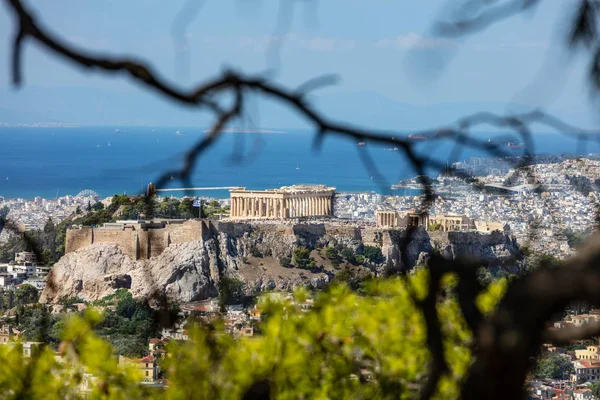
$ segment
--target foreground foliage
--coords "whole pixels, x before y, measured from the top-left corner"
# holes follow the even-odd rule
[[[318,295],[311,312],[303,312],[295,305],[304,301],[307,293],[301,290],[295,293],[294,300],[274,301],[272,296],[263,297],[260,306],[267,317],[261,328],[263,336],[235,339],[214,326],[210,329],[197,327],[192,330],[192,341],[168,344],[169,356],[161,361],[171,387],[165,390],[152,389],[138,384],[141,378],[136,370],[117,368],[112,347],[96,335],[93,328],[103,324],[101,314],[93,310],[66,320],[59,351],[63,358],[57,358],[48,346],[31,360],[22,358],[19,348],[0,346],[0,398],[77,398],[84,397],[113,399],[130,398],[227,398],[239,398],[258,382],[268,382],[272,397],[280,399],[309,398],[412,398],[424,380],[430,355],[425,345],[426,333],[423,317],[413,303],[408,288],[420,298],[426,294],[426,270],[404,280],[399,278],[369,281],[359,295],[342,284]],[[458,386],[470,362],[471,336],[464,322],[452,293],[455,280],[450,275],[445,281],[445,292],[437,307],[447,336],[446,353],[451,369],[450,377],[440,382],[437,398],[455,398],[458,393]],[[500,281],[493,284],[479,300],[479,307],[485,311],[491,310],[503,293],[506,283]]]

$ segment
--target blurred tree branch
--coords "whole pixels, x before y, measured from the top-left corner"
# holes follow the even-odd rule
[[[565,265],[554,269],[535,272],[512,285],[496,312],[487,320],[477,308],[476,298],[482,289],[475,274],[480,266],[476,262],[450,261],[434,256],[429,263],[430,273],[427,296],[421,300],[411,296],[422,311],[426,321],[428,347],[432,355],[432,363],[428,379],[420,393],[423,399],[431,398],[436,392],[439,381],[449,371],[444,351],[442,328],[436,307],[443,275],[454,272],[459,278],[457,293],[462,314],[476,339],[476,358],[462,391],[462,397],[477,399],[504,399],[522,395],[526,376],[543,340],[563,341],[599,332],[597,326],[575,331],[546,332],[545,324],[552,314],[576,299],[600,302],[600,276],[595,267],[600,261],[600,239],[596,236],[581,254]],[[398,132],[380,131],[334,122],[307,102],[306,96],[309,91],[331,84],[334,80],[329,76],[313,79],[295,89],[290,89],[259,76],[247,76],[238,72],[228,71],[212,79],[208,79],[189,91],[179,90],[157,75],[152,67],[134,58],[115,58],[74,48],[59,37],[46,30],[20,0],[4,0],[17,22],[12,55],[12,81],[18,87],[22,82],[22,54],[25,43],[30,40],[57,57],[61,57],[79,67],[115,74],[122,73],[168,99],[214,113],[214,123],[208,134],[202,138],[185,154],[183,168],[165,172],[155,183],[159,189],[172,175],[183,182],[188,182],[198,159],[216,140],[227,125],[243,115],[246,97],[251,93],[266,96],[291,108],[308,120],[315,130],[315,146],[319,147],[325,135],[335,135],[354,140],[399,147],[418,175],[424,176],[426,168],[448,172],[465,179],[474,177],[447,167],[444,161],[416,152],[414,142],[397,136]],[[470,134],[473,128],[483,125],[508,128],[525,142],[524,157],[515,165],[518,169],[527,166],[534,151],[530,125],[539,123],[563,133],[573,134],[583,141],[598,140],[597,134],[571,126],[553,116],[537,110],[525,114],[501,116],[489,113],[479,113],[463,118],[453,125],[419,132],[432,140],[451,140],[458,144],[486,151],[489,155],[508,156],[507,152],[498,145],[480,140]],[[496,0],[468,0],[460,10],[458,19],[440,24],[439,32],[445,35],[458,35],[479,31],[492,24],[535,6],[541,0],[519,0],[503,2]],[[571,44],[582,44],[596,52],[591,75],[600,77],[600,44],[596,43],[596,2],[582,0],[571,37]],[[434,194],[430,182],[421,177],[425,193],[421,209],[426,210],[431,206]],[[267,383],[261,382],[261,386],[247,396],[255,398],[268,398],[270,391]],[[372,160],[367,154],[362,160],[369,169],[376,168]],[[234,100],[231,106],[225,107],[218,101],[228,96]],[[412,232],[408,231],[404,246],[410,244]]]

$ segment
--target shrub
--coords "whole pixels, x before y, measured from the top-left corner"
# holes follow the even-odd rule
[[[307,249],[303,247],[297,247],[293,252],[293,261],[296,266],[300,268],[307,268],[310,261],[311,261],[310,256],[310,251]]]
[[[325,249],[325,256],[330,259],[334,259],[338,257],[339,255],[337,250],[333,247],[330,246]]]
[[[357,262],[354,252],[351,248],[346,247],[342,249],[342,251],[340,253],[341,257],[346,260],[352,264],[356,264]]]
[[[365,245],[362,250],[362,255],[367,259],[374,263],[379,263],[383,262],[384,258],[380,248],[375,246]]]
[[[262,258],[263,256],[263,255],[258,248],[254,247],[252,247],[251,252],[252,256],[256,258]]]
[[[291,259],[287,257],[283,257],[279,259],[279,261],[280,265],[285,268],[289,268],[291,263]]]

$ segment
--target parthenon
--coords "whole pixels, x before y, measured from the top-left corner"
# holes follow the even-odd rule
[[[294,185],[282,187],[278,189],[258,190],[246,190],[246,188],[239,188],[230,190],[231,207],[230,218],[286,218],[333,215],[333,199],[335,188],[322,185]]]

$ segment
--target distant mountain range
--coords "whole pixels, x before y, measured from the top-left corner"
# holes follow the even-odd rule
[[[212,120],[209,114],[190,107],[177,104],[153,93],[135,89],[127,92],[114,92],[91,88],[43,88],[27,86],[18,91],[0,89],[0,124],[31,124],[53,122],[63,122],[82,125],[133,126],[209,127]],[[461,102],[444,104],[416,105],[398,102],[374,92],[354,92],[350,93],[334,93],[311,97],[310,101],[332,119],[382,129],[410,130],[430,128],[450,124],[462,117],[481,111],[500,112],[517,112],[526,111],[528,107],[501,103]],[[280,128],[307,128],[307,124],[297,112],[271,101],[260,99],[249,108],[254,126],[245,127],[259,129]],[[569,111],[569,115],[558,115],[575,124],[589,124],[589,119],[582,110]]]

